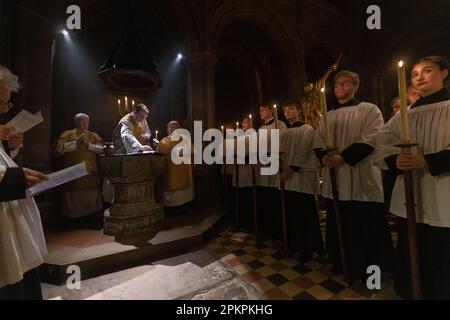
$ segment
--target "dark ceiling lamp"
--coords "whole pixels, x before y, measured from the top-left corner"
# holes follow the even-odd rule
[[[114,49],[112,53],[108,56],[104,64],[100,69],[98,73],[99,78],[103,80],[109,90],[130,93],[145,95],[149,95],[153,91],[162,88],[162,80],[152,57],[147,49],[142,33],[138,31],[138,28],[134,26],[126,33],[118,45]]]

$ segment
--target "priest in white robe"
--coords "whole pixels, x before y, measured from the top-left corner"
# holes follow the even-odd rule
[[[373,155],[376,145],[376,138],[383,125],[383,118],[381,112],[377,106],[366,102],[360,102],[354,97],[359,88],[359,77],[356,73],[348,71],[340,71],[335,78],[335,95],[338,102],[328,114],[333,145],[337,150],[335,155],[328,155],[326,151],[325,128],[323,119],[316,131],[314,144],[314,148],[321,163],[325,168],[335,168],[339,198],[339,208],[342,221],[344,244],[346,250],[347,266],[350,281],[364,281],[367,277],[367,267],[371,265],[378,265],[383,272],[393,272],[394,252],[387,216],[385,212],[382,182],[380,169],[373,165]],[[329,170],[325,170],[325,180],[322,186],[322,195],[327,201],[327,232],[326,245],[330,261],[334,266],[332,270],[338,274],[342,270],[336,224],[336,218],[332,201],[333,196]]]
[[[411,278],[408,249],[408,243],[403,170],[412,170],[415,194],[418,250],[423,299],[450,299],[450,92],[444,88],[444,83],[449,77],[449,63],[441,57],[432,56],[423,58],[414,65],[412,72],[412,83],[414,87],[420,94],[421,98],[412,105],[408,112],[410,136],[411,142],[420,144],[413,151],[411,155],[401,155],[401,150],[393,146],[401,143],[402,132],[401,113],[396,114],[391,121],[384,126],[378,138],[379,149],[377,155],[378,165],[384,169],[390,169],[397,174],[397,178],[392,195],[390,211],[398,217],[397,273],[395,283],[396,293],[405,298],[411,298]]]

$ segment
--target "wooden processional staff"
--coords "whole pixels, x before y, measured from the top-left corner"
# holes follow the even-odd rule
[[[349,280],[347,262],[347,253],[345,249],[345,242],[339,205],[339,191],[337,181],[336,171],[335,168],[329,168],[331,187],[332,185],[333,203],[336,220],[336,229],[338,238],[340,257],[344,279],[347,283]],[[336,149],[333,143],[330,124],[329,125],[326,97],[326,81],[331,74],[337,70],[342,58],[341,54],[338,61],[329,68],[327,72],[315,85],[315,90],[320,90],[320,107],[321,105],[325,134],[326,151],[329,155],[333,155],[336,153]]]
[[[422,294],[420,280],[419,255],[417,241],[416,219],[414,190],[412,170],[407,170],[403,172],[404,180],[405,194],[407,217],[408,243],[413,295],[413,299],[418,300],[422,299]],[[402,142],[401,144],[395,146],[402,149],[402,154],[411,154],[411,148],[419,145],[411,142],[409,134],[409,125],[408,118],[406,78],[404,61],[400,61],[398,65],[398,73],[399,93],[401,105]]]

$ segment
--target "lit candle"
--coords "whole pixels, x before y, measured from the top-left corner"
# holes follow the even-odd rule
[[[403,61],[398,62],[398,79],[399,93],[401,108],[400,107],[401,112],[402,134],[402,143],[406,144],[410,142],[409,131],[408,117],[407,100],[406,93],[407,95],[405,66]]]
[[[120,115],[121,113],[121,101],[122,100],[118,99],[119,113]]]
[[[253,123],[252,116],[250,113],[249,117],[250,121],[250,129],[253,129]]]
[[[128,110],[128,97],[125,97],[125,108],[127,112]]]
[[[236,129],[237,129],[241,128],[239,126],[239,122],[237,122],[236,125]]]
[[[156,131],[156,140],[158,140],[158,131]]]
[[[223,151],[222,149],[223,153],[223,157],[225,157],[226,153],[226,146],[225,129],[223,125],[221,127],[222,133],[222,137]]]
[[[133,101],[132,99],[132,106],[134,110],[135,103],[134,99]]]
[[[278,117],[278,113],[277,106],[275,103],[274,108],[274,113],[275,125],[275,129],[279,129]]]
[[[325,130],[325,136],[327,148],[332,148],[333,146],[331,136],[331,131],[330,126],[328,120],[327,104],[326,97],[326,90],[325,85],[321,90],[321,96],[320,94],[322,109],[323,107],[323,115]]]

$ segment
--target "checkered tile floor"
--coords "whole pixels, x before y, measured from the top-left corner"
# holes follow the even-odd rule
[[[226,228],[215,238],[211,241],[208,247],[216,257],[229,265],[244,279],[270,300],[365,300],[376,297],[377,291],[370,291],[360,283],[349,288],[343,280],[342,275],[336,276],[330,272],[331,267],[326,258],[317,256],[307,263],[301,263],[293,258],[285,257],[280,246],[267,241],[257,242],[253,236],[234,233]],[[392,278],[385,276],[383,287],[392,285]]]

